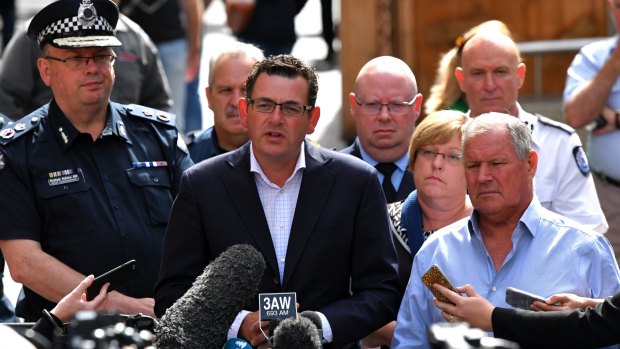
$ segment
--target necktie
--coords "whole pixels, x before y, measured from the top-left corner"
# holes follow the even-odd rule
[[[384,178],[382,183],[382,187],[386,198],[386,202],[389,203],[396,201],[396,192],[392,183],[391,177],[393,173],[396,169],[396,165],[393,163],[378,163],[375,167],[379,172],[383,174]]]

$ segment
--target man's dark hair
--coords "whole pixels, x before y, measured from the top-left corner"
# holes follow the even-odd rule
[[[268,57],[256,63],[248,77],[246,83],[246,99],[250,99],[252,95],[254,86],[257,79],[262,72],[268,75],[276,75],[289,78],[294,78],[300,76],[306,80],[308,85],[308,90],[307,103],[311,106],[315,106],[318,90],[318,79],[314,70],[304,62],[290,55],[278,55]]]

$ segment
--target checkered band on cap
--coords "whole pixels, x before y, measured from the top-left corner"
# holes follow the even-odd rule
[[[62,34],[67,34],[84,30],[113,33],[114,29],[103,16],[97,16],[94,22],[89,25],[83,25],[76,15],[70,18],[65,18],[52,23],[43,29],[37,36],[37,42],[40,46],[45,39],[50,36],[56,38],[66,36]]]

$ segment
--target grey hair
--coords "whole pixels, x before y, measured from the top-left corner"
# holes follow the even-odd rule
[[[530,129],[521,121],[517,117],[507,114],[495,112],[490,112],[478,116],[472,119],[465,125],[462,136],[463,152],[469,139],[480,135],[503,126],[508,134],[514,147],[516,154],[520,160],[525,160],[532,149],[532,138]]]
[[[209,60],[209,67],[208,86],[212,86],[214,78],[214,74],[212,74],[216,63],[220,60],[226,58],[245,59],[257,62],[265,58],[261,49],[251,44],[233,41],[223,45],[212,54]]]

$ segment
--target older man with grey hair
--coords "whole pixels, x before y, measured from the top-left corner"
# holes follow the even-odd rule
[[[474,209],[471,216],[436,232],[426,241],[415,258],[410,279],[399,312],[392,348],[428,348],[427,329],[433,322],[444,321],[439,310],[433,304],[433,295],[422,283],[421,276],[434,264],[439,266],[455,286],[470,284],[496,306],[508,307],[504,296],[508,287],[515,287],[545,297],[562,291],[588,297],[599,298],[614,294],[620,290],[620,273],[610,245],[604,236],[558,214],[544,208],[534,194],[534,178],[538,163],[538,154],[532,148],[532,138],[530,128],[511,115],[493,112],[481,115],[469,122],[463,133],[463,156],[467,187]]]
[[[246,128],[241,123],[237,106],[239,99],[245,95],[245,83],[254,63],[264,58],[262,51],[253,45],[236,41],[226,45],[212,55],[209,62],[209,70],[208,85],[205,90],[209,107],[214,113],[214,125],[204,130],[189,135],[188,148],[192,159],[195,163],[238,148],[247,142],[249,138]]]

